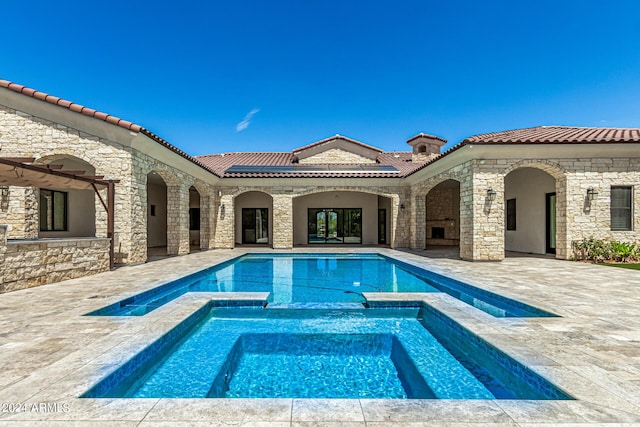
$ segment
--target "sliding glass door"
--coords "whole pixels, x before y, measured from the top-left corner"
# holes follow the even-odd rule
[[[358,208],[308,208],[308,244],[362,243],[362,209]]]
[[[257,243],[268,244],[268,208],[242,208],[242,244],[248,244]]]

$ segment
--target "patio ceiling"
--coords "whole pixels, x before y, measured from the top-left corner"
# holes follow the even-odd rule
[[[31,187],[62,190],[74,189],[81,190],[93,190],[94,186],[100,188],[106,188],[109,184],[109,180],[105,180],[103,176],[86,176],[84,171],[79,170],[75,171],[65,171],[61,170],[62,166],[54,164],[46,165],[33,165],[35,158],[22,158],[0,157],[0,186],[12,186]]]

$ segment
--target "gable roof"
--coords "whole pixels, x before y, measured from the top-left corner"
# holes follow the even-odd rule
[[[211,172],[208,168],[194,157],[189,155],[171,144],[167,141],[150,131],[139,125],[112,115],[95,110],[73,102],[8,81],[0,78],[0,88],[4,88],[38,100],[64,108],[76,113],[84,115],[131,131],[140,133],[148,137],[152,140],[202,168],[206,169]]]
[[[607,128],[585,127],[553,126],[540,126],[529,128],[519,129],[476,135],[465,139],[462,143],[501,144],[565,144],[576,143],[580,144],[589,143],[611,143],[640,142],[640,129],[636,128]]]
[[[368,145],[356,140],[337,134],[335,135],[316,142],[293,150],[294,155],[298,155],[298,153],[308,150],[333,141],[340,140],[371,150],[378,152],[384,152],[381,149]]]
[[[298,159],[305,159],[326,151],[334,149],[346,151],[368,159],[374,161],[382,150],[380,149],[363,143],[359,141],[336,134],[336,135],[302,147],[293,150],[293,155]]]

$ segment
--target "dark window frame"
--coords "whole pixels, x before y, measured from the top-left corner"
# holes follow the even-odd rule
[[[633,220],[633,186],[611,186],[610,199],[610,227],[611,231],[633,231],[634,227]],[[614,206],[614,190],[625,190],[628,194],[628,200],[629,202],[628,206]],[[628,225],[624,226],[614,226],[614,212],[618,213],[623,212],[625,213],[626,221]]]
[[[39,222],[39,230],[43,232],[64,232],[68,231],[68,192],[64,192],[58,190],[40,189],[39,204],[40,202],[39,211],[40,215]],[[57,207],[56,202],[57,198],[54,196],[57,194],[61,194],[63,199],[62,220],[63,225],[62,228],[56,228],[57,219],[56,210]],[[43,194],[48,192],[50,193],[51,207],[50,209],[43,210],[42,204],[44,200]],[[51,214],[43,222],[42,213]],[[51,224],[50,228],[47,224]]]
[[[516,198],[506,200],[506,230],[511,231],[516,231],[517,229]]]

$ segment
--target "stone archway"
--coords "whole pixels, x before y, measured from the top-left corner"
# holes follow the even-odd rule
[[[146,192],[147,198],[146,220],[147,254],[148,258],[159,256],[164,256],[168,254],[168,188],[167,183],[163,177],[163,173],[154,170],[147,174]]]
[[[273,246],[273,239],[274,209],[273,198],[270,194],[260,191],[246,191],[239,194],[234,197],[234,241],[235,245],[264,245]]]
[[[558,216],[557,211],[557,191],[556,178],[542,168],[526,166],[512,168],[504,177],[505,234],[505,251],[537,254],[556,253]]]
[[[332,190],[308,191],[293,198],[292,208],[293,216],[293,245],[333,245],[352,244],[373,245],[384,244],[394,245],[397,218],[400,207],[398,195],[388,195],[371,192],[348,189],[330,189]]]
[[[447,179],[439,183],[429,190],[425,196],[425,249],[451,249],[456,248],[459,255],[460,239],[460,182],[454,179]]]

